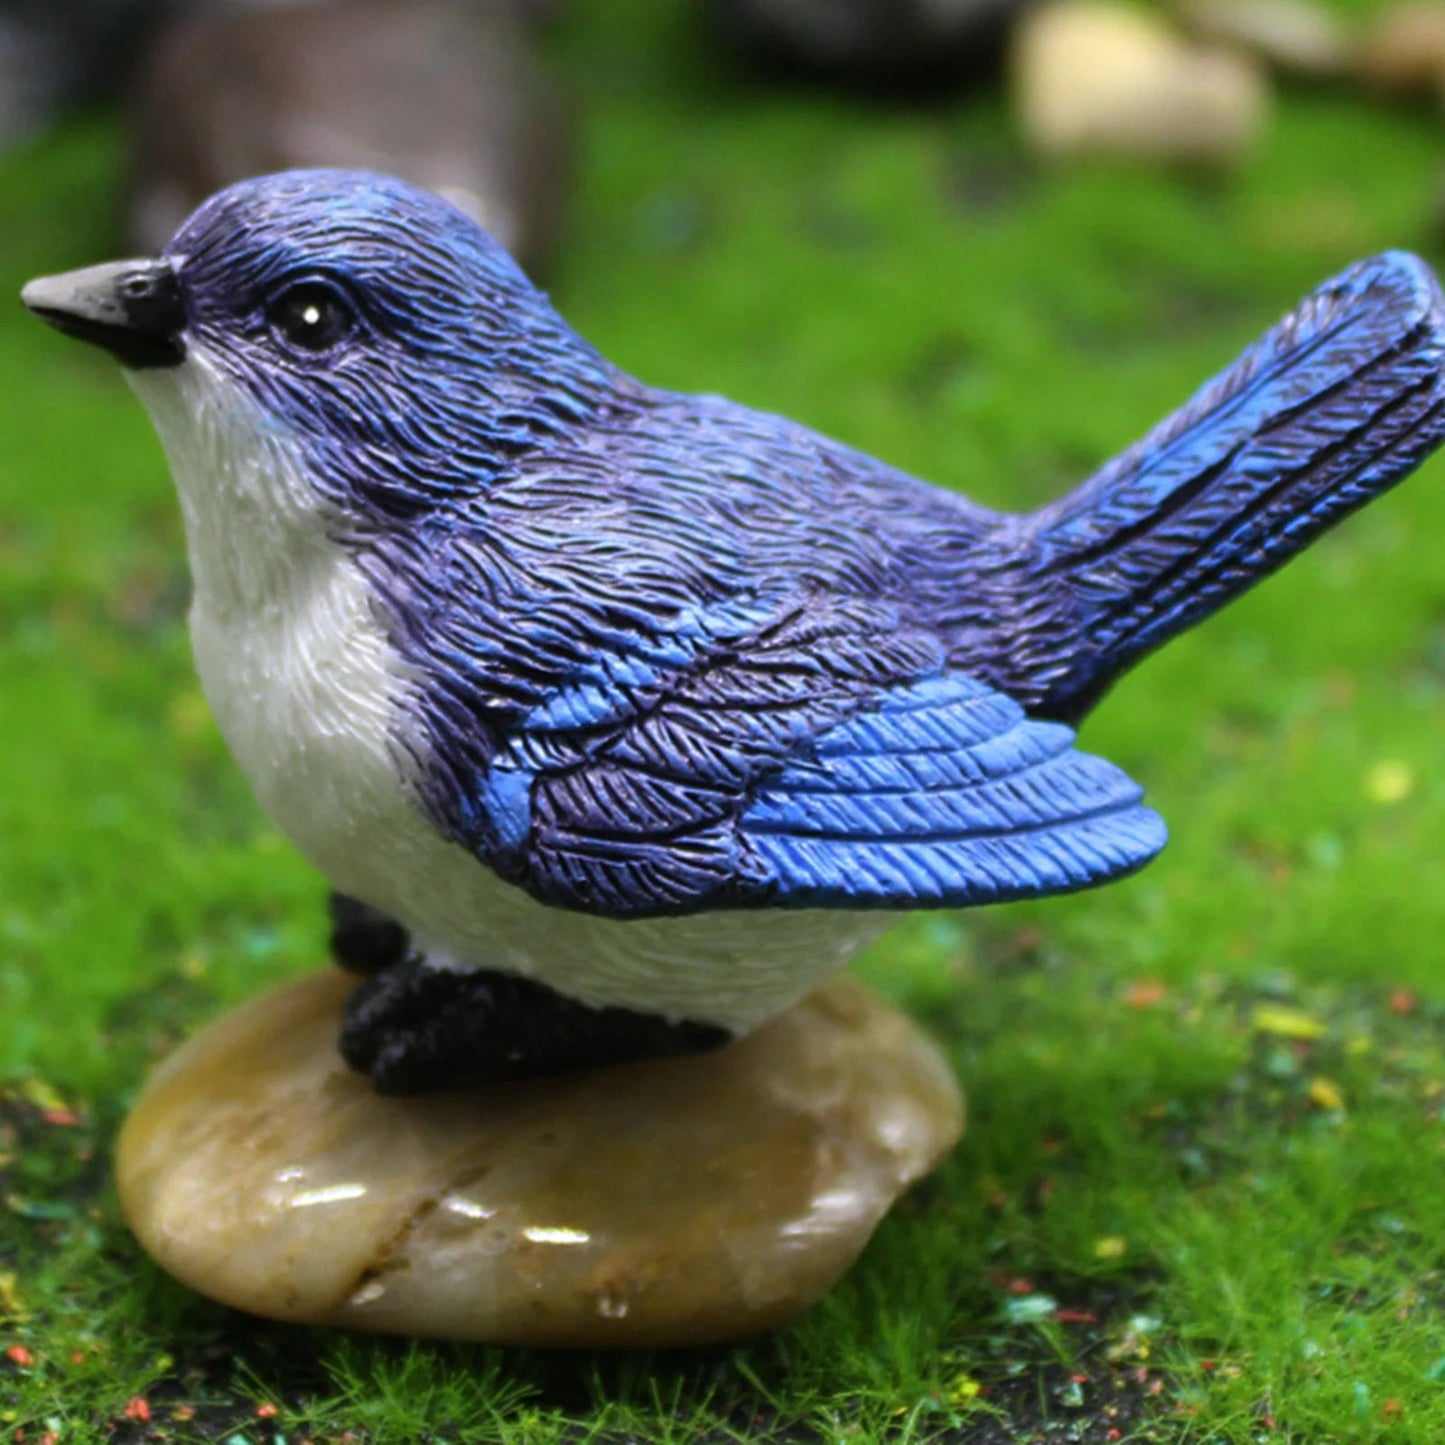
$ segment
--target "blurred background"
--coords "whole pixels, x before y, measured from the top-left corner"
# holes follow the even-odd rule
[[[13,299],[27,277],[157,248],[192,205],[229,179],[294,164],[353,164],[401,173],[450,195],[508,242],[578,330],[643,380],[780,411],[992,507],[1028,509],[1072,486],[1171,410],[1317,284],[1360,256],[1398,245],[1445,263],[1445,5],[1384,0],[461,0],[187,3],[183,0],[4,0],[0,8],[0,524],[0,1078],[0,1416],[18,1440],[180,1438],[406,1438],[450,1427],[496,1438],[1299,1439],[1438,1439],[1445,1426],[1445,1151],[1445,766],[1445,473],[1435,461],[1225,614],[1148,661],[1089,720],[1083,740],[1143,781],[1175,839],[1158,863],[1121,887],[1044,905],[911,919],[868,956],[864,973],[922,1017],[949,1049],[971,1098],[971,1132],[943,1175],[894,1218],[841,1292],[786,1336],[702,1360],[602,1365],[362,1342],[255,1326],[165,1283],[139,1257],[115,1214],[104,1165],[127,1101],[154,1060],[221,1008],[325,959],[321,884],[260,815],[212,726],[189,660],[180,522],[158,445],[113,365],[36,325]]]

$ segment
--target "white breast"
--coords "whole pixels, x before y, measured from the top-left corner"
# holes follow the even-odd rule
[[[266,813],[335,887],[393,915],[409,927],[435,967],[493,967],[533,976],[584,1002],[625,1006],[745,1030],[771,1016],[845,963],[891,921],[883,917],[809,912],[713,913],[682,919],[623,923],[541,906],[436,832],[421,811],[409,769],[402,664],[385,640],[365,578],[345,549],[329,538],[327,507],[307,481],[298,448],[225,378],[194,354],[180,367],[127,373],[158,428],[180,494],[194,584],[190,629],[201,681],[220,728]]]

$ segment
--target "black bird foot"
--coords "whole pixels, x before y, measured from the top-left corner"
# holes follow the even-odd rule
[[[369,976],[404,961],[410,950],[409,936],[404,926],[381,911],[344,894],[332,890],[327,902],[332,927],[329,941],[334,962],[349,971]]]
[[[596,1009],[570,999],[533,980],[487,971],[462,973],[431,968],[414,955],[372,974],[347,999],[339,1048],[349,1066],[369,1075],[377,1092],[388,1095],[414,1094],[706,1051],[726,1044],[732,1035],[724,1028],[609,1007]]]

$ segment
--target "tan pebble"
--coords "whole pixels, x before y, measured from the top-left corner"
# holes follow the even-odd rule
[[[1353,57],[1350,31],[1337,15],[1310,0],[1175,0],[1174,10],[1191,32],[1206,40],[1240,46],[1281,71],[1318,78],[1338,76],[1349,70]]]
[[[502,1343],[576,1347],[687,1345],[729,1340],[788,1322],[827,1292],[850,1266],[899,1194],[938,1163],[962,1133],[962,1102],[948,1065],[914,1024],[852,980],[837,980],[747,1038],[713,1054],[414,1099],[382,1098],[341,1063],[334,1046],[348,980],[333,970],[275,990],[216,1022],[172,1057],[147,1085],[121,1136],[117,1168],[123,1212],[142,1244],[162,1266],[201,1293],[261,1316],[374,1331]]]
[[[1384,11],[1367,30],[1361,42],[1357,68],[1362,80],[1375,88],[1400,95],[1435,98],[1445,94],[1445,3],[1400,3]]]
[[[1048,156],[1142,157],[1202,164],[1222,164],[1236,158],[1258,133],[1267,107],[1267,84],[1260,64],[1233,49],[1203,47],[1183,40],[1163,17],[1130,5],[1100,0],[1060,0],[1033,10],[1016,30],[1013,54],[1014,90],[1025,133],[1036,148]]]

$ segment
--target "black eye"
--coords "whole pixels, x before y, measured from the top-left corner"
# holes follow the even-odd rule
[[[357,316],[348,299],[332,286],[323,282],[307,281],[287,288],[272,299],[267,308],[266,317],[271,328],[285,343],[296,349],[315,354],[327,353],[350,335],[357,325]]]

